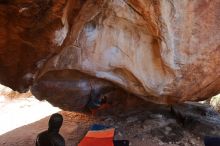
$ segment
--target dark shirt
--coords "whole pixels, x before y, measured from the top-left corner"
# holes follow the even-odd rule
[[[220,137],[215,137],[205,136],[204,141],[205,146],[220,146]]]
[[[36,146],[65,146],[65,141],[63,137],[57,132],[50,132],[47,130],[43,132],[38,135],[36,141]]]

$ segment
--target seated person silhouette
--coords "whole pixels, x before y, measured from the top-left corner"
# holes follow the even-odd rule
[[[45,131],[39,134],[38,135],[36,141],[36,146],[65,146],[65,141],[63,137],[59,134],[59,131],[61,127],[63,122],[63,118],[61,114],[56,113],[52,115],[49,120],[49,126],[48,130]]]

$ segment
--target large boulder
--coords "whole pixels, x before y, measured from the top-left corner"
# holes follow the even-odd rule
[[[152,101],[158,103],[166,103],[182,102],[188,100],[202,100],[219,93],[220,89],[220,0],[198,0],[194,1],[186,0],[182,1],[170,0],[58,0],[23,0],[21,1],[11,0],[0,1],[0,81],[1,83],[21,92],[25,92],[31,87],[33,92],[37,97],[51,99],[58,95],[60,100],[70,98],[73,100],[70,104],[74,104],[74,100],[79,101],[83,98],[83,106],[88,100],[92,89],[100,93],[104,93],[105,88],[112,89],[118,87],[143,99]],[[69,96],[76,94],[76,96]]]

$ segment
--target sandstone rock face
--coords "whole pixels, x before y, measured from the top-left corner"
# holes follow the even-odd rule
[[[28,88],[31,83],[32,77],[36,72],[39,68],[42,63],[43,62],[57,51],[57,46],[53,43],[55,30],[62,27],[61,18],[65,5],[65,1],[57,1],[56,3],[45,0],[32,0],[34,1],[26,0],[17,1],[15,0],[1,0],[0,3],[0,71],[0,79],[1,83],[10,87],[15,90],[24,91]]]
[[[20,1],[12,0],[0,3],[0,79],[1,83],[6,85],[16,90],[25,91],[31,86],[33,93],[39,97],[50,99],[60,99],[60,101],[71,98],[71,104],[76,104],[82,107],[88,101],[91,91],[95,91],[98,95],[110,91],[122,89],[139,97],[148,100],[159,103],[165,103],[182,102],[188,100],[202,100],[220,92],[220,2],[219,0],[184,0],[180,1],[174,0],[68,0],[26,0]]]

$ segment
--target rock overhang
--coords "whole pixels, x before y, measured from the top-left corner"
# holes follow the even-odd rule
[[[71,104],[74,104],[74,99],[81,101],[81,96],[77,98],[69,95],[74,93],[74,88],[85,94],[86,98],[89,98],[90,89],[89,85],[91,80],[98,92],[103,85],[104,89],[108,83],[109,88],[117,87],[144,99],[159,103],[163,103],[167,104],[189,100],[202,100],[220,92],[220,32],[218,28],[220,17],[219,13],[220,3],[218,0],[209,1],[201,0],[192,2],[188,1],[130,0],[126,1],[112,0],[114,1],[100,0],[92,1],[88,0],[80,1],[74,0],[42,1],[33,0],[31,1],[9,1],[8,3],[0,4],[1,25],[0,34],[1,39],[0,44],[1,49],[0,54],[0,79],[1,83],[21,92],[27,91],[30,87],[39,98],[43,97],[52,100],[55,92],[60,98],[65,97],[64,99],[69,97],[73,98]],[[45,87],[49,88],[40,88],[40,86]]]

